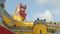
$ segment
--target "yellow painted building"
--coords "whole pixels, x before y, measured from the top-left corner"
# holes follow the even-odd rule
[[[25,21],[21,20],[24,19],[20,16],[15,14],[16,15],[12,15],[12,16],[7,13],[5,9],[0,6],[0,17],[1,15],[0,19],[0,26],[2,26],[8,29],[16,34],[60,34],[59,31],[60,33],[60,24],[58,23],[57,25],[55,21],[53,25],[52,22],[48,22],[47,24],[46,20],[40,20],[38,17],[37,20],[33,21],[35,22],[31,21],[29,21],[23,20]],[[2,13],[3,14],[1,14],[1,13]],[[49,23],[49,24],[48,25],[48,23]]]
[[[14,21],[14,23],[11,22],[9,19],[7,19],[9,17],[3,16],[5,19],[4,19],[5,23],[3,23],[5,27],[6,26],[9,29],[15,32],[16,34],[21,34],[22,33],[22,34],[47,34],[47,30],[46,29],[47,29],[47,26],[46,26],[45,22],[40,23],[40,20],[39,21],[37,20],[38,22],[32,22],[32,21],[22,21],[20,20],[19,22],[18,18],[21,19],[22,19],[16,16],[14,16],[15,18],[12,19],[17,20],[17,21]],[[7,20],[7,21],[6,20]],[[10,23],[9,23],[10,22]],[[6,23],[6,24],[5,23]]]
[[[5,27],[6,27],[12,31],[16,33],[14,34],[59,34],[59,32],[60,28],[58,24],[60,23],[56,24],[54,21],[54,23],[52,22],[48,22],[48,23],[43,20],[40,20],[38,19],[33,22],[31,21],[22,21],[21,18],[15,15],[16,16],[12,16],[15,17],[13,19],[18,21],[14,21],[14,23],[10,23],[9,24],[10,20],[8,20],[4,23],[6,23],[6,25],[3,23]],[[4,16],[5,19],[4,20],[5,22],[6,17]],[[8,18],[8,17],[7,16],[7,18]],[[21,20],[18,20],[19,19]]]

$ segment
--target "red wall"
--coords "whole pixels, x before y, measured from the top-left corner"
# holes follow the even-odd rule
[[[1,26],[0,27],[0,34],[15,34],[11,31],[10,31],[7,29]]]

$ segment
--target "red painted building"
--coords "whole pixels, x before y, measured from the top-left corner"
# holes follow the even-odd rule
[[[7,29],[1,26],[0,27],[0,34],[14,34],[14,32],[10,31]]]

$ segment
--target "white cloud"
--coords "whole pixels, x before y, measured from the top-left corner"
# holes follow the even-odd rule
[[[35,16],[34,15],[34,19],[38,18],[42,19],[46,19],[47,21],[51,21],[53,17],[49,10],[47,10],[43,13],[40,13]]]
[[[36,0],[38,4],[46,4],[48,1],[49,0]]]
[[[56,15],[60,15],[60,8],[56,8],[52,10],[52,13]]]
[[[36,0],[37,3],[41,5],[42,4],[47,4],[45,3],[51,4],[55,6],[59,5],[60,4],[60,0]]]
[[[49,3],[55,6],[56,6],[60,5],[60,0],[49,0]]]

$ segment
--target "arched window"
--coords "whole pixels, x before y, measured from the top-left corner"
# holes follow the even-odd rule
[[[40,30],[40,34],[42,34],[42,30]]]
[[[56,31],[56,29],[52,29],[52,33],[55,33]]]
[[[47,28],[47,32],[51,32],[51,28]]]
[[[56,29],[47,28],[47,32],[54,33],[56,32]]]

